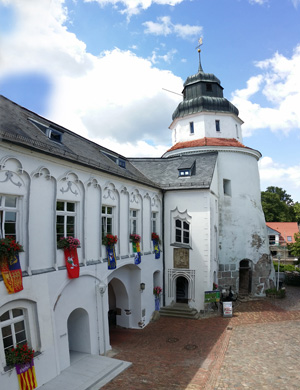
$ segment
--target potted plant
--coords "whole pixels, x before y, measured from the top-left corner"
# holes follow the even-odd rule
[[[118,239],[117,235],[107,234],[102,238],[102,244],[106,246],[107,255],[108,261],[108,269],[115,269],[116,267],[116,260],[115,249],[114,245],[118,242]]]
[[[6,351],[6,362],[7,366],[15,366],[19,380],[19,384],[26,383],[30,383],[30,389],[33,389],[37,387],[33,357],[35,352],[33,349],[29,348],[27,344],[20,344],[15,347],[10,349]]]
[[[14,237],[7,236],[7,237],[0,239],[0,262],[1,262],[6,258],[9,262],[13,261],[13,258],[19,253],[24,251],[22,245],[17,242],[16,242]]]
[[[22,277],[22,272],[19,259],[19,253],[24,251],[22,245],[17,242],[14,237],[8,236],[7,237],[0,239],[0,268],[4,283],[7,289],[8,293],[16,293],[23,290]]]
[[[155,255],[155,259],[159,259],[160,257],[160,249],[159,245],[160,241],[159,235],[157,233],[153,232],[151,236],[153,244]]]
[[[140,235],[136,234],[130,234],[130,242],[135,243],[140,243],[141,239]]]
[[[61,237],[59,241],[57,243],[57,248],[60,249],[64,250],[64,252],[65,260],[69,278],[78,278],[79,276],[79,263],[78,259],[77,248],[80,247],[80,242],[78,239],[71,236],[66,236],[68,237]]]
[[[153,288],[153,293],[155,297],[155,311],[159,311],[160,307],[160,295],[162,292],[162,288],[158,286],[157,286]]]

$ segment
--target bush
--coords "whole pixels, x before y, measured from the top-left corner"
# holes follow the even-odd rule
[[[286,296],[286,292],[285,288],[280,289],[278,290],[275,288],[270,288],[272,289],[268,289],[265,291],[267,296],[269,297],[278,298],[284,298]]]
[[[300,286],[300,273],[296,271],[290,272],[291,271],[286,271],[285,273],[285,277],[284,282],[288,285]]]
[[[283,272],[290,271],[288,272],[299,271],[300,273],[300,269],[299,268],[295,268],[295,266],[291,264],[283,264],[281,263],[279,268],[279,272]],[[273,262],[274,266],[276,272],[278,272],[278,264],[277,262]]]

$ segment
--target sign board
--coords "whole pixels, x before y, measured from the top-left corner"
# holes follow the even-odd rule
[[[174,248],[174,268],[189,269],[189,249],[181,248]]]
[[[226,317],[232,317],[232,302],[223,302],[223,316]]]
[[[211,291],[205,291],[205,303],[215,302],[219,302],[220,300],[220,291],[218,290],[215,290]]]

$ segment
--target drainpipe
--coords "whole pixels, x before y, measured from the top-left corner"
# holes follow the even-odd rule
[[[165,233],[165,214],[164,216],[165,206],[164,204],[165,200],[165,190],[162,190],[162,242],[163,260],[163,306],[165,306],[165,293],[166,295],[165,288],[165,249],[164,241]]]

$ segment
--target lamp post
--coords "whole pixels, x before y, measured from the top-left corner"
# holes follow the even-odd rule
[[[277,281],[277,292],[279,289],[279,279],[280,267],[280,263],[281,255],[279,252],[277,255],[278,263],[278,265],[277,278],[278,276]]]

